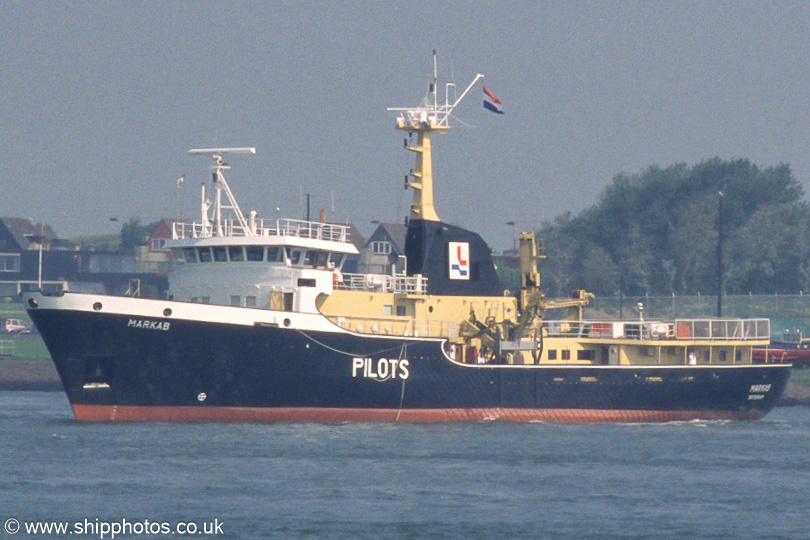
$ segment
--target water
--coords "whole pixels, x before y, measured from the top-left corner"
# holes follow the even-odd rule
[[[708,422],[609,425],[483,422],[427,425],[368,423],[328,425],[310,424],[88,424],[75,422],[61,393],[0,392],[0,522],[15,518],[23,529],[15,535],[0,531],[0,538],[59,538],[59,534],[24,534],[26,522],[62,522],[83,527],[68,536],[79,538],[111,538],[113,523],[174,527],[192,521],[200,533],[195,538],[626,538],[751,538],[790,539],[810,537],[810,408],[778,408],[761,422]],[[147,534],[137,527],[115,538],[181,538],[176,534]]]

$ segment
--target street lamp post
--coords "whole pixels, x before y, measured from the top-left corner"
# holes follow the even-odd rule
[[[512,249],[513,253],[517,251],[516,241],[515,236],[515,227],[516,223],[513,221],[509,221],[505,223],[510,226],[511,226],[512,230]]]
[[[723,201],[724,195],[722,191],[718,191],[718,234],[717,257],[717,316],[718,318],[722,317],[722,299],[724,286],[723,271]]]

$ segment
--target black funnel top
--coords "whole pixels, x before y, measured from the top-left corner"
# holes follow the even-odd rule
[[[405,243],[405,249],[409,275],[420,274],[428,278],[427,290],[429,294],[442,295],[486,296],[502,296],[503,292],[492,259],[490,249],[479,235],[470,231],[441,222],[411,219],[409,223]]]

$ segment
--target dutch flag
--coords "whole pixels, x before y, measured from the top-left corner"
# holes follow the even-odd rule
[[[498,114],[504,114],[501,101],[487,90],[486,87],[483,87],[483,106],[487,109]]]

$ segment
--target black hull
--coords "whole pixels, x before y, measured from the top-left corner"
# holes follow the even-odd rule
[[[76,417],[85,420],[320,421],[381,420],[420,421],[445,421],[481,419],[572,421],[657,421],[707,419],[760,419],[772,409],[784,391],[789,375],[789,366],[770,365],[728,366],[604,366],[582,367],[459,365],[443,354],[441,341],[361,336],[342,332],[308,331],[265,325],[253,326],[172,319],[143,321],[126,315],[55,309],[34,309],[29,311],[51,354]]]

